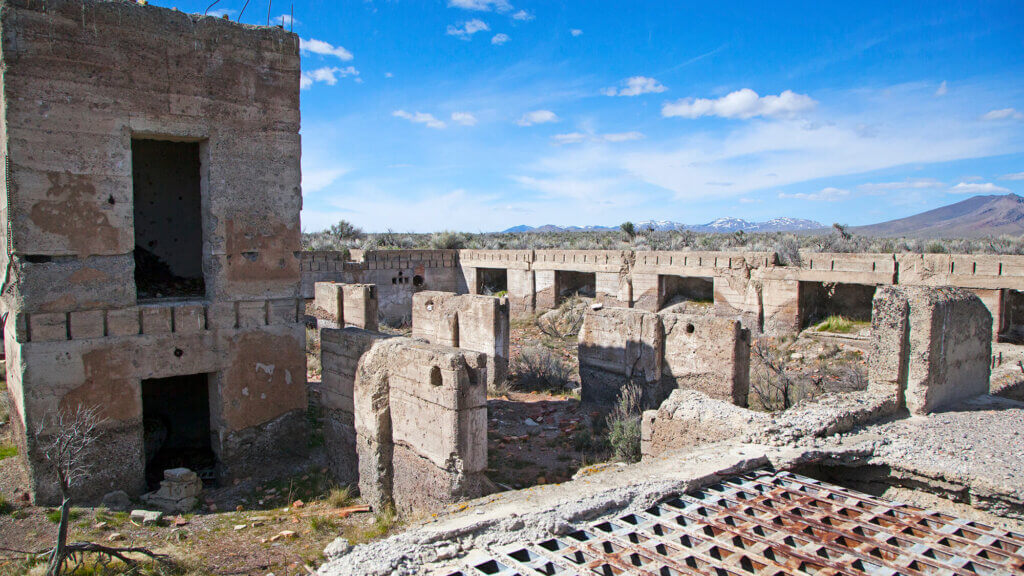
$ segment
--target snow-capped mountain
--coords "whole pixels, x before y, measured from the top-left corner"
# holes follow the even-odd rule
[[[784,217],[776,218],[763,222],[751,222],[739,218],[723,217],[704,224],[691,225],[665,220],[650,220],[635,222],[634,226],[637,231],[643,231],[652,229],[656,231],[689,230],[702,233],[731,233],[741,230],[748,233],[757,232],[770,232],[811,230],[825,228],[821,223],[810,220]],[[563,227],[549,224],[538,227],[533,227],[522,225],[507,229],[505,233],[538,232],[606,231],[618,229],[618,226],[588,226],[584,227],[574,226]]]

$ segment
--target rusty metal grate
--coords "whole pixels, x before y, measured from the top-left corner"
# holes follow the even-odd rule
[[[666,501],[646,510],[633,512],[583,527],[569,534],[525,546],[516,545],[495,551],[448,576],[578,576],[589,575],[612,576],[630,574],[668,576],[706,574],[720,576],[810,574],[819,575],[845,574],[878,576],[930,574],[967,575],[1024,574],[1024,536],[953,516],[888,501],[788,472],[755,471]]]

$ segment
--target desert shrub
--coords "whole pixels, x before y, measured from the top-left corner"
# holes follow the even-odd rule
[[[318,376],[322,373],[320,346],[319,333],[317,329],[306,327],[306,344],[307,370],[311,373]]]
[[[616,459],[625,462],[636,462],[640,460],[641,454],[641,408],[642,392],[639,386],[631,383],[622,389],[615,407],[607,418],[608,440]]]
[[[351,487],[347,486],[331,487],[326,499],[329,505],[335,508],[342,508],[351,505],[355,499],[352,493]]]
[[[516,388],[531,390],[564,391],[570,387],[572,371],[570,365],[541,345],[534,344],[525,348],[512,361],[510,368],[516,380]]]
[[[363,230],[344,220],[343,219],[329,228],[329,233],[340,240],[357,240],[363,238],[364,234]]]
[[[466,235],[461,233],[449,231],[443,231],[441,232],[432,234],[429,243],[430,249],[462,249],[466,247]]]
[[[590,301],[578,296],[572,296],[563,301],[558,308],[539,317],[536,322],[537,327],[548,336],[560,340],[575,336],[578,334],[583,322],[585,314],[590,305]]]
[[[854,323],[842,316],[836,315],[831,315],[822,322],[817,325],[814,329],[818,332],[848,333],[852,331]]]

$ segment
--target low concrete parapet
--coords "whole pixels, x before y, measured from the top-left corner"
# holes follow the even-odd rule
[[[869,387],[896,395],[900,407],[904,406],[913,414],[923,415],[962,399],[987,393],[989,389],[991,349],[992,316],[978,297],[968,290],[949,287],[939,288],[912,286],[880,286],[873,301],[872,328],[872,349],[869,359]]]

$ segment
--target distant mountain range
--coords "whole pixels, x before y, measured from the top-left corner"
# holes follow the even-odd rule
[[[677,222],[661,220],[650,220],[633,223],[638,231],[652,229],[658,231],[685,230],[701,233],[731,233],[741,230],[748,233],[755,232],[769,232],[814,230],[826,228],[823,224],[812,220],[789,218],[776,218],[763,222],[752,222],[737,218],[719,218],[705,224],[689,225]],[[542,233],[561,232],[604,231],[617,230],[619,226],[560,226],[549,224],[544,226],[534,227],[523,225],[516,226],[503,231],[507,233]]]
[[[866,226],[851,227],[848,231],[865,236],[923,238],[970,238],[1005,235],[1024,236],[1024,198],[1014,194],[975,196],[959,202],[908,217]],[[633,223],[638,231],[653,229],[657,231],[688,230],[699,233],[731,233],[741,230],[748,233],[761,232],[790,232],[823,233],[832,228],[816,221],[793,218],[776,218],[763,222],[752,222],[737,218],[724,217],[705,224],[692,225],[662,220],[652,220]],[[617,230],[619,226],[573,226],[563,227],[550,224],[538,227],[522,225],[507,229],[505,233],[537,232],[609,231]]]
[[[867,236],[929,238],[974,238],[988,236],[1010,235],[1017,236],[1024,234],[1024,198],[1014,194],[975,196],[959,202],[908,217],[867,226],[851,227],[850,232]]]

